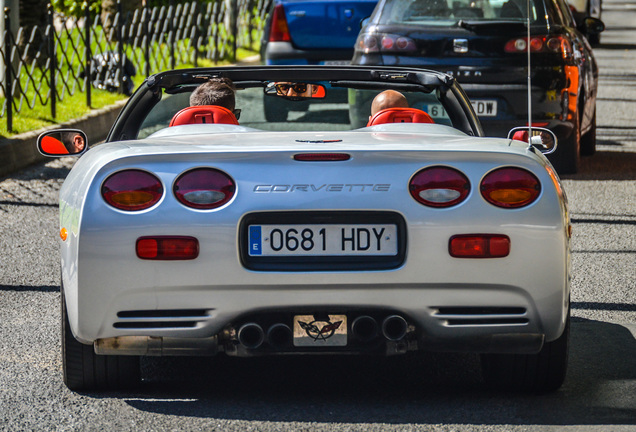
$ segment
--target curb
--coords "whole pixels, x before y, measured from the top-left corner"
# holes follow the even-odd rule
[[[0,140],[0,152],[3,156],[0,160],[0,178],[33,164],[51,159],[40,154],[37,148],[36,142],[39,135],[45,131],[63,128],[69,128],[80,129],[87,134],[89,144],[99,142],[105,139],[121,110],[127,101],[127,99],[101,109],[94,110],[82,117],[68,122],[54,125],[38,130],[28,132]],[[260,55],[257,54],[238,62],[237,65],[254,65],[260,63]]]
[[[50,126],[39,130],[27,132],[8,138],[0,140],[0,152],[3,156],[0,160],[0,178],[5,176],[35,163],[50,159],[40,154],[37,149],[36,142],[39,135],[45,131],[63,128],[73,128],[83,130],[87,135],[89,143],[95,143],[104,140],[122,108],[128,100],[122,100],[110,106],[92,111],[84,116],[67,122]]]

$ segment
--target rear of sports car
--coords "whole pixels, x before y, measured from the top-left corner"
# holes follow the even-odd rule
[[[383,131],[374,134],[354,132],[316,134],[241,133],[242,149],[232,148],[234,133],[207,145],[204,135],[141,140],[138,144],[104,144],[81,158],[62,191],[62,226],[71,233],[62,246],[64,292],[69,331],[75,341],[95,350],[94,358],[136,358],[143,355],[213,355],[250,356],[288,354],[357,354],[390,355],[416,351],[458,351],[483,353],[486,374],[497,375],[514,358],[533,359],[540,364],[566,346],[569,313],[569,235],[565,198],[556,174],[541,155],[503,139],[483,140],[483,148],[475,148],[472,138],[459,133],[425,135]],[[552,390],[562,384],[566,358],[557,354],[548,378],[519,378],[514,384],[534,390]],[[69,386],[80,388],[100,385],[79,380]],[[84,191],[75,188],[80,178],[90,179]],[[507,376],[490,379],[505,383]]]

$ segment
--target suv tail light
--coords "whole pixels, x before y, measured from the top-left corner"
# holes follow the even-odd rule
[[[405,53],[414,52],[417,50],[415,42],[410,38],[398,35],[378,33],[376,34],[367,34],[363,33],[358,38],[356,42],[355,49],[364,53],[382,52],[385,53]]]
[[[532,53],[540,53],[544,52],[561,54],[564,59],[570,59],[573,53],[570,39],[562,35],[546,37],[545,36],[531,37],[530,40],[530,49]],[[505,44],[504,49],[506,53],[527,53],[528,45],[528,37],[521,37],[519,38],[511,39]]]
[[[272,42],[278,41],[283,42],[291,42],[291,38],[285,14],[284,7],[281,3],[274,8],[271,27],[269,37],[269,41]]]
[[[208,210],[220,207],[229,202],[234,195],[236,187],[233,180],[226,174],[218,170],[210,168],[198,168],[186,172],[180,175],[175,182],[173,187],[174,193],[179,202],[191,208]]]
[[[470,190],[470,183],[466,176],[457,170],[449,167],[436,166],[423,169],[414,175],[409,184],[409,190],[413,198],[420,203],[427,206],[439,208],[450,207],[459,204],[467,197]]]
[[[102,185],[101,192],[104,199],[108,204],[118,209],[129,211],[138,211],[148,209],[157,203],[163,195],[163,187],[159,179],[154,175],[145,171],[132,169],[118,172],[111,175],[106,179]]]
[[[483,178],[480,189],[484,199],[495,206],[505,208],[519,208],[529,205],[537,199],[541,191],[541,184],[534,174],[524,169],[511,167],[509,168],[502,168],[492,171]]]

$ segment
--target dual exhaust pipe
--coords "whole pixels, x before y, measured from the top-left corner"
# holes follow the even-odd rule
[[[364,315],[356,318],[351,325],[351,332],[358,339],[363,342],[368,342],[376,338],[380,332],[384,338],[390,341],[398,341],[404,338],[408,331],[408,323],[404,318],[398,315],[391,315],[387,317],[380,323],[374,318],[370,316]],[[254,322],[249,322],[241,326],[238,331],[237,337],[240,344],[248,349],[259,349],[266,341],[272,346],[276,348],[283,348],[291,346],[293,335],[291,328],[287,325],[282,323],[277,323],[270,326],[267,332],[258,324]]]
[[[238,331],[237,337],[240,344],[249,349],[257,349],[267,340],[272,347],[283,348],[291,345],[292,339],[292,331],[290,327],[281,323],[274,324],[268,329],[266,334],[260,325],[251,321],[241,326]]]

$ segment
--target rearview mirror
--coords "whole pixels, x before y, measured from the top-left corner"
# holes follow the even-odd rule
[[[603,22],[599,19],[592,17],[586,17],[583,21],[582,27],[581,31],[588,35],[592,35],[599,34],[605,30],[605,26]]]
[[[324,85],[302,82],[293,82],[285,81],[283,82],[270,82],[264,89],[266,95],[271,96],[277,96],[292,100],[302,100],[314,98],[324,98],[326,93]]]
[[[43,133],[38,137],[37,142],[38,149],[41,154],[52,157],[74,155],[78,155],[84,152],[88,148],[86,135],[83,131],[75,129],[56,129],[58,130],[48,131]]]
[[[508,139],[511,139],[526,142],[531,146],[539,149],[544,154],[549,154],[555,152],[557,145],[557,139],[555,134],[548,129],[544,128],[532,127],[533,128],[527,127],[518,127],[511,130],[508,135]]]

